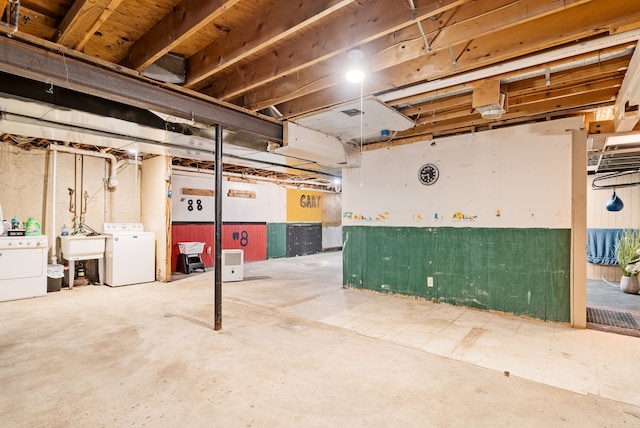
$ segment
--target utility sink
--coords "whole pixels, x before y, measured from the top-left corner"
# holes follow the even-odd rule
[[[105,249],[105,242],[106,236],[104,235],[87,236],[83,235],[60,236],[62,257],[68,260],[85,260],[99,258],[103,258]]]

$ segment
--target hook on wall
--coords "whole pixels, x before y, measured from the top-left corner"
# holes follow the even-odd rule
[[[628,182],[630,183],[611,184],[597,185],[596,182],[624,176],[632,174],[640,173],[640,169],[631,170],[611,173],[598,177],[594,178],[592,182],[592,189],[598,190],[599,189],[609,189],[614,188],[628,187],[640,185],[640,181]]]

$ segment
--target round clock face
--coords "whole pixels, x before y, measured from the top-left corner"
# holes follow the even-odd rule
[[[419,168],[418,177],[420,182],[425,185],[430,185],[435,183],[438,179],[439,175],[439,171],[436,165],[432,164],[426,164]]]

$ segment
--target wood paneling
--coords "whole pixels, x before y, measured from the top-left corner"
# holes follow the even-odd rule
[[[286,223],[269,223],[267,226],[268,235],[267,240],[267,256],[269,259],[286,257],[287,253],[287,230]]]
[[[265,260],[267,253],[267,227],[265,223],[255,224],[250,224],[245,223],[241,224],[223,224],[223,249],[240,249],[244,250],[244,261],[247,262]]]
[[[570,259],[571,231],[567,229],[463,228],[434,228],[343,226],[343,283],[351,287],[419,297],[450,304],[522,315],[545,320],[564,322],[570,321]],[[428,277],[433,278],[433,287],[429,287]]]
[[[241,224],[223,224],[223,236],[222,243],[223,249],[240,249],[244,250],[244,262],[258,261],[266,259],[266,250],[267,228],[266,224],[262,223],[243,223]],[[214,265],[214,234],[215,232],[213,223],[205,224],[173,224],[172,229],[172,248],[171,261],[172,271],[176,271],[179,253],[178,242],[203,242],[205,243],[201,258],[206,267],[210,267]],[[211,248],[210,252],[207,251]]]
[[[587,228],[640,228],[640,186],[626,187],[618,187],[614,190],[624,203],[624,208],[618,212],[610,212],[605,209],[607,202],[611,197],[614,189],[592,189],[592,181],[595,176],[590,176],[588,180],[587,217]],[[612,281],[619,282],[621,273],[619,266],[610,266],[587,264],[587,279]],[[630,174],[625,176],[597,182],[598,185],[623,185],[635,182],[640,182],[640,174]]]

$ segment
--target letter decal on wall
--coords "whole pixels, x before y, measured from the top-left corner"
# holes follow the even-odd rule
[[[314,191],[307,190],[287,189],[287,222],[322,222],[322,193]]]

